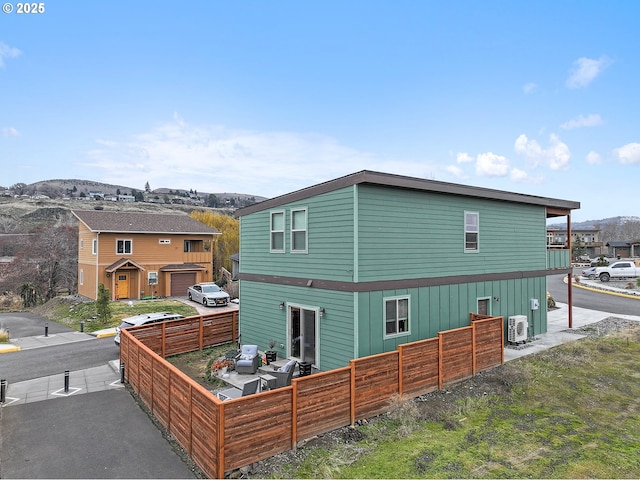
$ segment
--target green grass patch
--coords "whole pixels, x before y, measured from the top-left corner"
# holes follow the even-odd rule
[[[443,405],[443,392],[434,392],[432,400],[395,402],[391,412],[357,427],[364,439],[348,445],[348,455],[343,455],[345,444],[310,450],[299,465],[289,466],[286,474],[293,478],[623,478],[640,478],[640,329],[602,338],[580,340],[511,362],[491,371],[494,384],[481,385],[477,377],[472,378],[473,388],[465,387],[466,381],[451,388],[451,398]],[[499,391],[495,388],[495,377],[503,377]]]
[[[96,302],[71,302],[64,300],[48,302],[43,309],[37,312],[56,322],[66,325],[79,331],[81,322],[84,322],[84,332],[91,332],[119,325],[123,318],[139,314],[166,311],[177,313],[186,316],[193,316],[199,314],[195,308],[177,300],[154,299],[137,301],[118,301],[110,302],[111,318],[108,322],[104,323],[96,318]]]
[[[2,328],[0,328],[0,343],[9,343],[9,332],[6,330]]]

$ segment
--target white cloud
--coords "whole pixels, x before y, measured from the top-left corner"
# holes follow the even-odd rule
[[[3,128],[2,129],[2,136],[5,137],[17,137],[21,136],[20,132],[16,129],[13,127],[5,127]]]
[[[516,168],[512,168],[510,173],[509,176],[512,181],[518,182],[522,182],[528,180],[529,176],[526,172],[520,169]]]
[[[401,173],[420,177],[426,168],[433,168],[422,161],[387,161],[340,144],[333,138],[322,135],[291,132],[267,132],[236,130],[214,125],[192,126],[175,113],[174,121],[124,140],[98,139],[94,150],[87,152],[88,161],[83,163],[98,172],[99,177],[110,183],[142,187],[147,180],[155,188],[165,187],[185,189],[192,188],[202,192],[234,192],[273,196],[364,169]]]
[[[618,148],[613,150],[613,155],[620,163],[625,164],[635,164],[640,163],[640,143],[630,143]]]
[[[473,157],[468,154],[464,152],[459,152],[456,157],[457,164],[458,163],[466,163],[471,162],[473,161]]]
[[[586,159],[587,163],[592,165],[599,164],[602,162],[601,155],[594,151],[591,151],[587,154]]]
[[[582,57],[573,62],[573,66],[571,70],[570,75],[566,81],[566,86],[571,89],[585,88],[606,68],[610,65],[610,61],[605,55],[596,60],[584,57]]]
[[[548,148],[542,148],[538,142],[532,139],[530,140],[525,134],[521,134],[516,140],[514,146],[516,153],[523,155],[533,161],[534,167],[542,164],[546,165],[553,170],[560,170],[568,167],[570,159],[570,152],[568,146],[560,140],[558,136],[554,134],[550,134],[549,144]]]
[[[504,176],[508,174],[509,168],[509,161],[506,157],[489,152],[477,155],[476,168],[476,174],[483,176]]]
[[[560,128],[567,129],[572,129],[584,127],[590,127],[602,125],[603,121],[599,114],[591,114],[586,116],[581,115],[562,124]]]
[[[525,84],[522,88],[524,94],[529,95],[533,94],[534,93],[538,90],[538,85],[534,83],[531,83],[533,82]]]
[[[19,49],[10,46],[3,42],[0,42],[0,68],[5,68],[4,58],[14,58],[18,56],[22,53]]]
[[[454,176],[458,178],[465,178],[469,177],[465,174],[464,170],[459,167],[455,165],[450,165],[446,167],[446,171],[450,173]]]

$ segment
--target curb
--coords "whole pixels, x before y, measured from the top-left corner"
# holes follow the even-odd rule
[[[572,282],[572,287],[580,288],[584,290],[607,294],[620,297],[632,299],[640,299],[640,294],[631,294],[620,292],[614,290],[603,288],[593,287],[587,286],[580,281],[576,283],[574,279]],[[565,275],[562,281],[566,284],[568,281],[568,277]]]
[[[85,332],[88,334],[100,339],[100,338],[115,337],[116,333],[115,328],[107,328],[109,329],[96,330],[98,331],[90,332]]]
[[[13,352],[20,351],[21,347],[11,344],[0,344],[0,354]]]
[[[620,293],[615,291],[586,286],[581,284],[576,283],[572,283],[572,287],[580,288],[581,289],[595,292],[602,293],[625,298],[636,299],[640,299],[640,295]]]

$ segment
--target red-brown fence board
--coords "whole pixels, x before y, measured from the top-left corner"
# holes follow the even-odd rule
[[[229,471],[254,462],[260,458],[265,458],[290,449],[292,445],[292,421],[293,387],[289,387],[228,401],[223,403],[225,442],[224,449],[225,471]]]
[[[170,405],[170,416],[169,429],[179,443],[188,451],[190,450],[190,439],[191,435],[190,426],[190,390],[191,384],[190,379],[180,376],[174,371],[171,372]]]
[[[167,322],[123,331],[121,342],[121,362],[125,362],[125,374],[131,386],[150,407],[158,420],[169,430],[208,477],[222,476],[226,472],[290,449],[296,442],[351,423],[352,419],[361,419],[388,411],[392,399],[399,393],[409,397],[432,391],[442,385],[470,377],[476,371],[503,363],[503,318],[471,315],[471,326],[440,333],[437,338],[402,345],[395,351],[353,360],[348,367],[294,379],[291,386],[225,402],[221,402],[212,394],[162,358],[161,353],[191,351],[236,340],[237,336],[237,315],[219,314]]]
[[[349,367],[300,378],[294,380],[297,396],[296,410],[297,434],[298,438],[309,438],[335,429],[342,426],[350,424],[351,413],[350,409],[351,401],[351,371]]]
[[[170,408],[170,404],[169,400],[170,396],[171,374],[172,365],[160,358],[156,358],[153,363],[154,367],[153,376],[154,387],[153,396],[152,410],[154,414],[165,428],[169,428]]]
[[[218,468],[218,456],[214,453],[219,451],[218,438],[218,433],[220,426],[218,422],[220,405],[213,400],[213,394],[212,394],[199,385],[192,386],[191,407],[191,451],[190,456],[203,472],[217,472]]]
[[[439,333],[440,343],[441,385],[445,385],[471,377],[473,374],[473,327],[464,327],[453,330]]]
[[[402,360],[402,395],[406,397],[413,397],[433,391],[438,389],[439,381],[439,346],[438,339],[435,338],[402,345],[398,347]]]
[[[365,418],[379,414],[388,410],[390,398],[399,393],[399,353],[395,351],[352,360],[351,364],[354,370],[355,388],[355,418]]]
[[[504,359],[503,338],[504,333],[502,319],[489,318],[491,319],[478,320],[474,321],[473,325],[476,330],[475,339],[476,373],[496,366],[502,364]]]
[[[139,355],[138,373],[139,379],[139,393],[146,405],[151,405],[153,400],[153,357],[145,352]]]

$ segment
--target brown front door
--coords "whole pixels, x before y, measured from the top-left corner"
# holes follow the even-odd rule
[[[117,299],[122,299],[129,298],[129,279],[128,274],[124,273],[118,273],[117,278],[116,285],[116,289]]]

